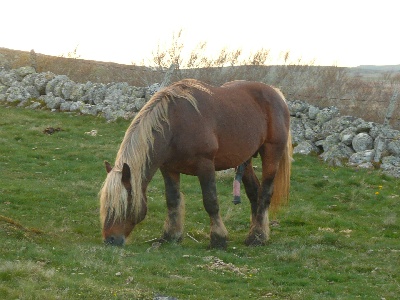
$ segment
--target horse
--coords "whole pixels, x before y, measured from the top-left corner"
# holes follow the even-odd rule
[[[105,161],[107,176],[100,191],[100,219],[102,226],[102,233],[105,244],[122,246],[136,225],[144,219],[147,213],[147,204],[146,191],[149,183],[157,170],[160,170],[164,181],[167,213],[160,242],[181,241],[183,237],[184,217],[184,201],[180,191],[180,174],[197,176],[201,187],[203,205],[210,218],[210,248],[227,248],[228,233],[220,214],[216,184],[216,171],[245,165],[241,179],[251,206],[251,219],[250,230],[244,242],[249,246],[265,245],[269,238],[268,210],[277,208],[288,199],[289,191],[292,146],[290,132],[290,116],[286,101],[282,93],[276,88],[259,82],[239,81],[229,82],[217,87],[192,79],[183,79],[155,93],[134,118],[127,130],[118,151],[114,166]],[[252,163],[252,158],[260,154],[262,165],[262,177],[260,182],[255,174]]]

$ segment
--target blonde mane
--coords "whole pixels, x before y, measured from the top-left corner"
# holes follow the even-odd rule
[[[121,181],[123,164],[127,163],[131,171],[132,199],[132,211],[137,215],[141,211],[142,199],[142,182],[146,175],[146,171],[147,167],[150,162],[150,156],[154,143],[154,139],[153,130],[163,133],[165,124],[169,125],[168,112],[168,108],[171,102],[187,100],[198,112],[197,101],[192,94],[193,88],[207,93],[212,94],[210,90],[197,80],[191,79],[187,79],[178,82],[156,93],[145,105],[136,116],[127,130],[116,157],[115,165],[107,177],[100,192],[100,214],[103,225],[108,212],[114,221],[125,217],[128,212],[128,194]]]

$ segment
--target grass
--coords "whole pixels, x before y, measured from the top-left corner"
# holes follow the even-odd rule
[[[188,299],[396,299],[400,292],[399,242],[400,234],[399,215],[400,211],[399,180],[372,171],[330,167],[311,156],[294,156],[293,172],[290,204],[277,215],[278,225],[273,227],[269,244],[264,247],[249,248],[243,245],[249,224],[249,206],[246,200],[236,207],[231,204],[232,177],[219,176],[218,189],[222,215],[231,236],[227,251],[207,250],[209,223],[201,202],[199,185],[195,177],[183,176],[182,188],[186,201],[186,236],[182,244],[167,244],[160,247],[150,241],[160,236],[166,211],[161,176],[157,173],[150,186],[148,195],[149,211],[146,220],[136,227],[125,248],[106,247],[102,244],[98,212],[99,205],[97,195],[105,175],[103,160],[113,161],[128,124],[124,119],[110,124],[101,118],[13,108],[0,107],[0,257],[0,299],[152,299],[157,295]],[[61,131],[48,135],[42,132],[47,127],[61,127]],[[98,131],[96,137],[84,134],[94,129]]]

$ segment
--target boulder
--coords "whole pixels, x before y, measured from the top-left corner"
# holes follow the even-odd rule
[[[349,158],[354,152],[351,148],[341,143],[338,144],[331,147],[328,151],[323,152],[320,156],[324,161],[330,165],[335,166],[344,166],[345,162],[347,162]]]
[[[34,87],[28,88],[27,88],[20,83],[21,82],[17,82],[12,85],[14,86],[9,87],[6,92],[6,98],[7,102],[15,103],[18,102],[25,102],[30,99],[32,98],[36,98],[40,95],[38,93]]]
[[[308,109],[308,117],[310,120],[314,120],[316,119],[318,114],[320,111],[321,110],[317,107],[312,105],[310,105]]]
[[[56,75],[54,73],[50,72],[45,72],[41,73],[38,73],[34,74],[34,85],[39,92],[40,95],[44,95],[46,93],[46,89],[47,83],[53,79]]]
[[[400,157],[389,156],[382,158],[382,163],[380,167],[384,174],[398,178],[400,178]]]
[[[368,134],[363,132],[358,134],[353,138],[352,143],[352,145],[353,149],[357,152],[361,152],[366,150],[370,150],[373,149],[374,141],[372,137]]]
[[[390,154],[397,157],[400,157],[400,140],[398,139],[393,139],[388,143],[387,148]]]
[[[348,146],[351,146],[352,144],[353,138],[355,137],[356,133],[355,134],[356,128],[354,127],[349,127],[340,132],[340,138],[341,142]]]
[[[308,155],[312,153],[319,153],[319,148],[318,148],[311,142],[307,141],[303,141],[298,144],[298,145],[294,147],[293,152],[294,154],[299,153],[299,154]]]
[[[52,109],[52,110],[59,109],[62,103],[66,101],[63,98],[56,96],[51,93],[41,97],[46,104],[47,108]]]
[[[55,96],[57,97],[61,97],[62,95],[62,87],[65,82],[70,81],[69,78],[65,75],[57,75],[46,84],[46,89],[45,91],[47,95],[51,93]]]
[[[371,163],[373,160],[375,155],[375,151],[373,150],[366,150],[352,154],[349,158],[349,165],[356,166],[366,163]]]
[[[2,70],[4,71],[0,71],[0,83],[5,86],[10,87],[16,82],[18,82],[21,80],[18,75],[14,72],[13,71],[9,72]]]

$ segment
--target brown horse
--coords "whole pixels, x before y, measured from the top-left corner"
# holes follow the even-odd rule
[[[215,171],[236,167],[246,162],[242,178],[246,193],[251,203],[251,225],[249,234],[245,241],[245,245],[263,245],[269,237],[268,207],[277,207],[281,201],[287,199],[289,191],[291,156],[291,142],[289,126],[289,112],[285,99],[280,91],[270,86],[256,82],[236,81],[227,83],[220,87],[214,87],[192,79],[187,79],[178,82],[156,93],[140,111],[127,130],[117,155],[114,168],[105,161],[108,174],[100,192],[100,215],[104,240],[105,244],[122,245],[135,226],[144,219],[147,212],[147,204],[146,191],[149,183],[156,171],[160,168],[165,184],[165,192],[168,212],[161,241],[181,241],[183,234],[184,203],[180,193],[180,173],[197,176],[201,186],[203,203],[211,222],[210,247],[226,248],[227,238],[227,231],[220,216],[215,177]],[[258,153],[262,160],[262,179],[260,184],[254,172],[251,160]]]

